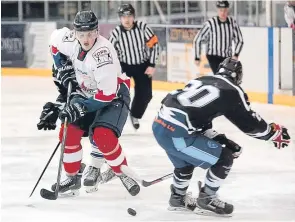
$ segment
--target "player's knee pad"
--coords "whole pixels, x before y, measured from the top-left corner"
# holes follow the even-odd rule
[[[95,143],[99,149],[102,153],[108,153],[114,150],[118,144],[118,139],[113,131],[113,130],[110,129],[105,127],[98,127],[94,129],[93,139]]]
[[[174,170],[174,174],[177,178],[181,179],[190,180],[192,178],[193,172],[195,167],[193,166],[185,166],[187,167],[179,168],[175,168]]]
[[[217,163],[211,166],[211,171],[218,177],[222,179],[225,179],[231,169],[233,162],[234,156],[233,158],[232,151],[226,148],[223,148],[218,161],[217,162]]]
[[[113,170],[115,173],[120,174],[121,170],[120,169],[121,165],[127,165],[127,162],[125,156],[117,138],[115,134],[111,129],[104,127],[98,127],[94,129],[93,139],[109,165]]]
[[[69,123],[67,130],[67,135],[65,143],[64,155],[63,160],[65,171],[70,175],[75,174],[79,171],[82,158],[83,154],[81,144],[80,145],[81,138],[84,132],[78,128],[70,124]],[[60,141],[62,142],[64,125],[62,125],[59,136]]]

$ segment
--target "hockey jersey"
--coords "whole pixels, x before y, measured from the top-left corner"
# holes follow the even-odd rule
[[[263,139],[271,130],[268,124],[256,113],[251,108],[247,96],[241,88],[233,83],[229,79],[225,78],[220,75],[202,77],[192,80],[186,85],[184,89],[177,90],[170,93],[163,99],[161,108],[155,121],[157,121],[164,126],[169,126],[169,130],[167,132],[171,133],[173,137],[185,137],[185,135],[199,132],[203,132],[212,127],[212,120],[219,116],[224,116],[241,130],[251,136]]]
[[[117,54],[112,44],[105,38],[101,36],[98,37],[93,47],[88,51],[84,51],[75,37],[74,31],[68,29],[65,26],[64,28],[56,30],[52,33],[50,42],[51,52],[54,58],[54,63],[56,67],[63,64],[59,62],[59,55],[64,55],[72,61],[75,71],[77,81],[82,93],[87,99],[83,101],[83,104],[89,112],[97,110],[109,104],[117,96],[118,84],[124,83],[129,89],[130,85],[130,80],[124,73],[122,75],[120,63],[118,59]]]
[[[291,5],[287,2],[284,7],[284,14],[285,20],[288,25],[288,27],[290,27],[294,29],[295,29],[294,23],[295,17],[295,6]]]

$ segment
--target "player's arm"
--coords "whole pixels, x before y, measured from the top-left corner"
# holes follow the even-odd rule
[[[110,53],[111,53],[111,57],[107,60],[104,58],[97,58],[100,62],[98,63],[94,72],[94,76],[97,84],[97,90],[95,94],[91,97],[87,99],[82,99],[77,102],[70,105],[61,111],[60,117],[63,119],[66,117],[68,117],[69,122],[74,122],[78,119],[82,117],[89,112],[94,112],[110,104],[116,97],[117,85],[118,81],[117,78],[119,70],[118,69],[118,65],[113,62],[113,59],[116,55],[115,49],[112,49]],[[102,47],[96,51],[97,56],[104,54],[99,52],[99,50],[110,50],[106,47]]]
[[[290,141],[290,137],[288,133],[286,128],[278,124],[273,123],[269,124],[257,113],[251,109],[249,101],[247,101],[247,96],[242,90],[238,89],[237,94],[233,102],[232,108],[228,109],[224,115],[229,120],[235,125],[242,131],[248,135],[254,138],[268,141],[272,141],[277,148],[288,146]]]
[[[57,81],[61,83],[66,89],[67,87],[69,82],[72,82],[73,89],[75,90],[77,86],[77,82],[76,81],[74,68],[71,61],[68,58],[72,55],[75,42],[75,39],[74,32],[70,30],[67,28],[61,28],[63,29],[58,29],[53,32],[50,38],[50,50],[53,57],[53,61],[55,69],[59,70],[55,77],[55,81]]]
[[[143,24],[145,40],[147,46],[150,50],[149,66],[151,67],[155,67],[157,61],[159,56],[159,47],[158,38],[154,33],[152,29],[145,24]]]

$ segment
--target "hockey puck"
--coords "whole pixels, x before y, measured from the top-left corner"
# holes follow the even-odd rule
[[[137,212],[133,209],[132,208],[128,208],[128,210],[127,210],[130,215],[135,216],[136,216]]]

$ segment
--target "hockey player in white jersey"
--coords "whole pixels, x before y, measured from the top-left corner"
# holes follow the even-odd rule
[[[291,29],[295,30],[295,1],[287,1],[287,2],[284,7],[284,14],[285,20],[288,25],[288,27],[293,28]]]
[[[137,195],[140,190],[139,185],[132,179],[123,174],[121,170],[121,165],[127,165],[127,161],[118,140],[125,124],[128,114],[128,108],[130,101],[130,95],[129,91],[130,83],[130,79],[125,75],[121,73],[121,67],[115,50],[110,42],[98,34],[98,19],[92,11],[82,11],[77,13],[74,22],[74,30],[72,31],[66,28],[55,30],[51,37],[51,42],[53,53],[59,52],[67,56],[72,62],[74,67],[76,80],[81,90],[80,95],[76,95],[71,98],[70,104],[61,111],[59,115],[62,121],[67,117],[69,122],[65,144],[65,152],[63,161],[65,170],[67,174],[67,179],[61,183],[61,192],[78,189],[82,186],[78,174],[80,167],[82,156],[82,148],[80,142],[81,138],[85,132],[89,132],[108,164],[114,172],[121,180],[128,191],[132,195]],[[67,72],[61,72],[59,77],[65,88],[72,79],[71,75]],[[63,129],[63,124],[60,130],[60,140],[62,139]],[[51,187],[55,191],[55,184]]]
[[[68,78],[70,78],[72,83],[72,96],[79,93],[80,90],[77,84],[74,68],[71,61],[68,57],[52,48],[53,54],[53,62],[52,73],[53,81],[57,88],[59,94],[55,102],[46,102],[41,113],[39,121],[37,125],[38,130],[56,130],[56,123],[60,112],[63,108],[66,102],[67,92],[67,88],[63,86],[61,82],[60,76],[65,76],[64,73],[67,73]],[[110,167],[105,171],[101,173],[100,168],[104,160],[102,153],[98,149],[93,141],[92,137],[89,137],[90,142],[92,150],[90,154],[91,158],[91,162],[85,175],[84,181],[83,183],[87,192],[92,192],[97,191],[97,187],[99,183],[103,183],[107,182],[115,176],[115,175]],[[82,176],[83,169],[85,168],[85,164],[81,164],[80,171],[80,176]],[[83,137],[87,137],[89,132],[85,132]]]

